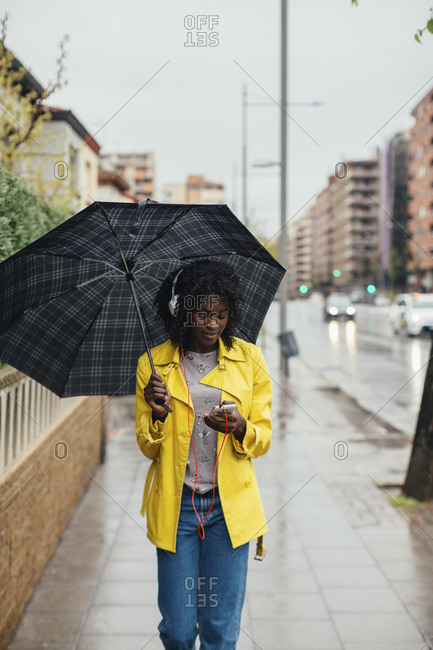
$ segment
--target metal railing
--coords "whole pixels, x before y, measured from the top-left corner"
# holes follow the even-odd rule
[[[14,369],[7,370],[3,369],[0,378],[0,479],[37,445],[42,438],[46,435],[85,398],[81,397],[60,398],[37,382]]]

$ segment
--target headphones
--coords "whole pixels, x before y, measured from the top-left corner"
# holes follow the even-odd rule
[[[176,317],[178,312],[179,306],[179,294],[175,294],[176,282],[180,274],[183,270],[183,268],[178,271],[173,281],[171,298],[168,304],[168,308],[170,313],[173,317]]]

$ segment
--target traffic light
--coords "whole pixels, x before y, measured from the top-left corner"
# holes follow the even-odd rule
[[[367,292],[370,294],[374,294],[376,291],[376,286],[371,284],[367,286]]]
[[[334,269],[333,271],[333,275],[335,278],[339,278],[341,275],[341,271],[338,269]]]
[[[299,286],[299,290],[301,294],[306,294],[308,291],[309,290],[307,285],[303,284]]]

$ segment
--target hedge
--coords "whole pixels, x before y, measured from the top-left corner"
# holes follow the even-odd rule
[[[38,194],[23,180],[15,176],[0,165],[0,262],[35,240],[68,218],[70,214],[50,203]]]

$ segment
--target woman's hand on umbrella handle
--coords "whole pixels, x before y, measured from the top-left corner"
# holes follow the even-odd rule
[[[159,419],[164,419],[168,411],[163,405],[164,403],[167,407],[171,398],[170,392],[167,386],[161,378],[157,370],[151,374],[148,384],[144,387],[143,392],[146,402],[150,405],[155,416]]]

